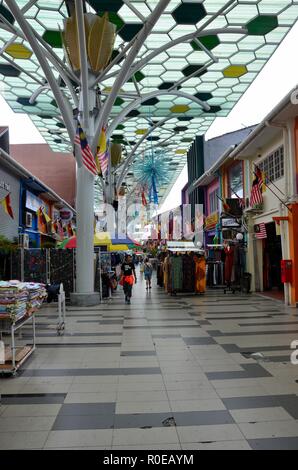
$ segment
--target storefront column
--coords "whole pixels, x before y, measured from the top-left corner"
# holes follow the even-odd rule
[[[289,219],[288,226],[290,249],[290,258],[293,263],[293,278],[290,291],[290,302],[292,306],[297,306],[298,302],[298,203],[291,205],[292,212],[289,211]]]
[[[257,252],[257,241],[254,235],[254,224],[250,216],[248,221],[247,246],[247,253],[246,268],[247,272],[251,273],[252,279],[251,288],[254,293],[260,291],[260,285],[259,266]]]

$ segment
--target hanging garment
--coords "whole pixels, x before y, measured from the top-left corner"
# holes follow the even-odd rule
[[[194,281],[195,267],[193,259],[190,255],[186,254],[182,256],[182,286],[183,292],[194,292],[195,283]]]
[[[213,279],[214,263],[210,261],[209,261],[207,265],[207,285],[210,287],[214,286],[213,285]]]
[[[234,253],[234,249],[231,245],[230,247],[225,247],[224,251],[225,251],[226,258],[225,259],[225,282],[226,284],[230,285],[233,280],[233,271]]]
[[[195,292],[200,293],[204,293],[206,290],[206,261],[204,257],[203,256],[199,257],[198,256],[194,256],[195,270]]]
[[[169,261],[169,257],[166,257],[163,263],[163,285],[165,290],[168,291],[168,281]]]
[[[245,269],[245,250],[243,244],[239,243],[238,242],[235,246],[234,251],[234,260],[233,262],[234,266],[235,280],[237,284],[240,284],[240,281],[243,276]]]
[[[178,256],[175,256],[171,258],[171,283],[172,291],[181,291],[183,287],[182,262],[182,257]]]

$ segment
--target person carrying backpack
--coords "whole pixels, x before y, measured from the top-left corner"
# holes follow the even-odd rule
[[[153,269],[152,264],[150,263],[148,258],[146,258],[144,264],[144,275],[146,282],[146,290],[151,289],[151,281]]]

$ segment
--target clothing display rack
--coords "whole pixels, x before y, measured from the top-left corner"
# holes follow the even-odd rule
[[[166,254],[162,253],[160,256],[160,262],[157,269],[157,283],[172,295],[183,294],[203,294],[206,289],[206,263],[204,250],[202,250],[194,246],[193,242],[178,242],[175,246],[175,242],[168,242],[168,250]]]
[[[225,285],[224,268],[225,257],[223,245],[219,244],[212,245],[207,245],[207,255],[206,278],[206,283],[209,288],[224,288]]]
[[[230,291],[234,294],[236,291],[249,293],[250,289],[250,281],[251,275],[245,272],[246,262],[246,243],[242,241],[234,240],[230,240],[224,248],[225,258],[225,282],[226,286],[223,293]]]

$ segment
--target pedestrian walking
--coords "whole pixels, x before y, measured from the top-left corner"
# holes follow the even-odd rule
[[[137,279],[135,270],[135,266],[130,255],[126,255],[123,263],[121,267],[122,280],[121,284],[123,285],[123,288],[125,296],[125,302],[126,304],[130,304],[132,293],[133,284],[137,282]]]
[[[150,263],[148,258],[146,258],[144,264],[144,275],[146,282],[146,290],[151,289],[151,280],[152,276],[153,268],[152,264]]]

